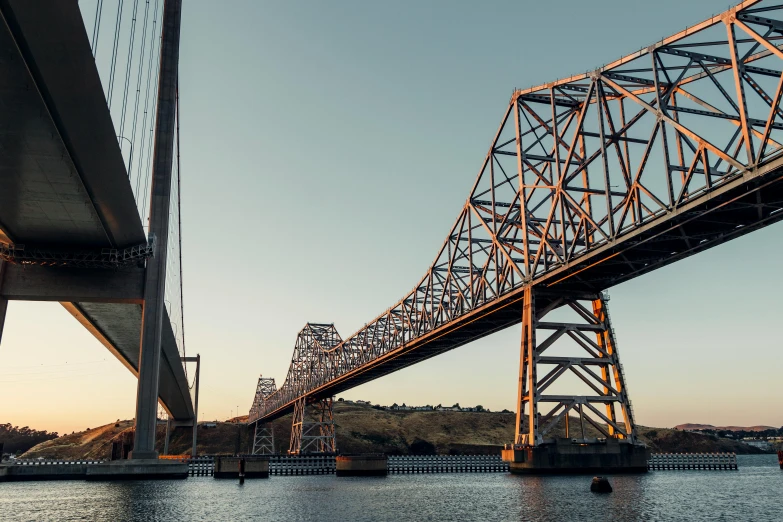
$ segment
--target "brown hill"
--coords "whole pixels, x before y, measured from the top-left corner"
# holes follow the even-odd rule
[[[719,431],[740,431],[759,432],[772,429],[773,430],[777,429],[776,427],[759,425],[746,427],[738,426],[716,426],[708,424],[686,423],[675,426],[676,429],[683,430],[706,430],[704,429]]]
[[[368,406],[337,401],[334,407],[338,449],[343,453],[382,452],[388,454],[409,454],[419,448],[428,448],[431,444],[437,454],[498,454],[502,445],[513,440],[515,417],[513,413],[478,412],[424,411],[415,412],[378,410]],[[106,458],[110,455],[111,440],[132,425],[131,421],[122,421],[39,444],[24,454],[24,458]],[[741,442],[671,429],[639,427],[640,439],[657,452],[714,452],[761,453],[759,450]],[[251,450],[253,431],[246,425],[228,422],[217,422],[213,428],[201,423],[198,433],[198,453],[207,455],[247,453]],[[273,424],[276,452],[285,453],[289,444],[291,428],[291,415],[276,420]],[[179,428],[171,434],[169,454],[189,454],[191,446],[191,428]],[[165,427],[158,426],[158,450],[162,451]],[[592,427],[586,425],[586,437],[600,436]],[[564,435],[561,427],[556,435]],[[578,421],[572,420],[571,425],[576,426]]]

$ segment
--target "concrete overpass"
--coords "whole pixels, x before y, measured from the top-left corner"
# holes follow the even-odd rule
[[[145,261],[154,252],[144,231],[77,2],[54,2],[39,0],[0,0],[0,78],[0,234],[0,286],[0,339],[7,300],[55,301],[60,303],[133,373],[138,376],[146,273]],[[158,398],[176,421],[191,422],[194,418],[194,410],[171,323],[164,308],[162,325]],[[165,257],[165,240],[154,248],[156,258]]]

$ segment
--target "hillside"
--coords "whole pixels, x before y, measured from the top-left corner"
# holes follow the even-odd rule
[[[410,411],[387,411],[350,403],[336,402],[334,408],[338,450],[343,453],[381,452],[388,454],[407,454],[434,449],[437,454],[498,454],[502,445],[513,439],[515,417],[513,413]],[[124,421],[65,436],[39,444],[24,454],[24,458],[105,458],[109,455],[112,438],[131,427],[131,421]],[[639,427],[640,438],[656,452],[716,452],[761,453],[757,449],[737,441],[670,429]],[[200,427],[198,437],[198,454],[225,454],[246,453],[250,451],[253,433],[246,425],[220,422],[213,428]],[[190,453],[191,431],[188,427],[174,430],[170,442],[169,454],[186,454]],[[273,423],[277,451],[283,453],[288,449],[291,427],[291,416],[286,416]],[[165,428],[161,425],[158,430],[158,450],[162,451]],[[586,425],[586,435],[591,437],[599,436],[595,430]],[[571,426],[576,426],[578,421],[572,420]]]
[[[57,438],[58,434],[45,431],[40,431],[32,429],[26,426],[22,427],[15,426],[8,424],[0,424],[0,444],[3,448],[1,453],[8,453],[12,454],[25,451],[44,441]]]
[[[739,426],[716,426],[708,424],[686,423],[675,426],[676,429],[683,430],[702,430],[725,431],[739,431],[758,432],[778,429],[774,427],[761,425],[745,427]]]

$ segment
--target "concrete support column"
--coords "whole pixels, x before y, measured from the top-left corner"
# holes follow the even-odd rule
[[[198,423],[199,388],[200,368],[200,354],[197,354],[196,359],[195,391],[194,408],[193,432],[192,435],[192,457],[197,457],[197,445]]]
[[[175,122],[181,12],[182,0],[165,0],[164,4],[157,111],[154,148],[149,226],[150,236],[155,242],[155,256],[148,260],[146,268],[144,298],[141,331],[134,448],[130,457],[134,459],[153,459],[158,457],[155,447],[162,330],[164,318],[166,269],[172,170],[175,133]]]
[[[5,320],[8,302],[7,299],[0,297],[0,345],[2,344],[2,340]],[[0,291],[2,288],[5,271],[5,267],[6,263],[0,259]]]

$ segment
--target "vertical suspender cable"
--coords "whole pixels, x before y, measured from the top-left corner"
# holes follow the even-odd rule
[[[182,225],[181,202],[181,187],[180,152],[180,122],[179,99],[179,78],[177,78],[177,85],[175,93],[176,113],[176,147],[177,153],[176,157],[177,171],[177,211],[179,250],[180,300],[180,313],[183,357],[186,357],[184,319],[184,304],[182,250]],[[187,367],[185,364],[185,374],[187,379]]]
[[[126,67],[122,106],[119,129],[119,134],[124,136],[124,128],[127,109],[128,96],[130,85],[130,78],[131,70],[135,48],[135,41],[136,25],[138,9],[138,0],[134,0],[131,25],[129,46]],[[129,141],[133,142],[133,135]],[[130,161],[132,164],[132,156]]]
[[[96,11],[94,24],[93,31],[93,36],[91,44],[91,48],[94,58],[97,53],[97,46],[99,34],[100,24],[102,16],[102,8],[103,0],[98,0],[96,7]]]
[[[116,67],[116,61],[118,50],[119,39],[121,32],[121,27],[123,7],[123,0],[120,0],[118,7],[115,25],[115,29],[114,42],[110,69],[109,84],[107,91],[107,103],[111,111],[111,104]]]
[[[136,163],[138,172],[136,182],[136,198],[140,197],[142,170],[144,166],[145,150],[145,146],[147,135],[147,123],[152,72],[153,57],[156,55],[156,31],[159,1],[160,0],[156,0],[155,6],[153,10],[153,15],[152,28],[150,38],[150,46],[146,77],[147,81],[145,91],[145,101],[142,124],[141,135],[141,142],[140,146],[141,152],[140,161]],[[139,208],[143,223],[146,215],[146,211],[143,206]],[[139,202],[137,198],[137,206]]]
[[[142,30],[142,42],[137,77],[136,94],[133,113],[133,123],[131,131],[132,141],[135,142],[137,134],[137,127],[140,98],[140,91],[145,61],[146,44],[147,30],[149,18],[149,8],[150,0],[146,0],[145,5],[144,22]],[[129,170],[128,175],[130,180],[133,173]]]
[[[152,76],[152,71],[153,57],[157,56],[159,64],[160,58],[160,45],[158,45],[156,53],[155,41],[160,42],[160,37],[156,37],[156,27],[158,18],[159,0],[156,0],[155,13],[153,20],[153,28],[151,38],[150,60],[148,70],[147,83],[145,99],[145,106],[142,130],[141,155],[139,166],[139,176],[136,182],[140,184],[145,155],[147,158],[147,169],[144,188],[142,197],[143,202],[140,208],[142,217],[142,223],[146,222],[145,217],[149,217],[147,206],[147,191],[151,169],[151,157],[152,135],[154,131],[155,119],[155,108],[157,104],[157,95],[153,99],[151,111],[148,112],[149,99]],[[149,131],[150,137],[146,152],[145,150],[145,142],[147,138],[147,132],[146,128],[149,112],[152,112]],[[156,67],[155,76],[155,85],[158,86],[158,81],[159,67]],[[137,190],[137,195],[142,193]]]

